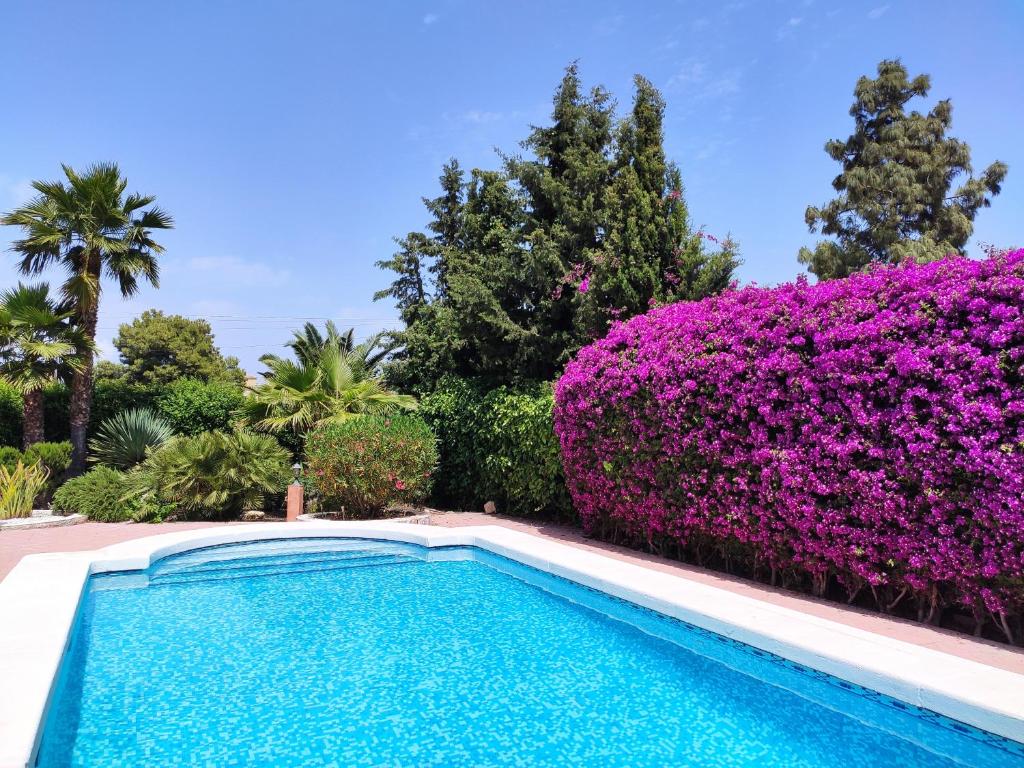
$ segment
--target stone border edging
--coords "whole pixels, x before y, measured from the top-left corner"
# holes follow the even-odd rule
[[[7,530],[28,530],[33,529],[58,527],[81,524],[87,521],[87,516],[77,513],[65,516],[59,515],[39,515],[34,511],[30,517],[16,518],[0,521],[0,531]]]
[[[498,526],[479,526],[448,529],[390,521],[358,522],[312,521],[300,526],[283,523],[263,523],[177,532],[136,539],[89,552],[26,555],[0,585],[0,675],[6,689],[0,700],[0,768],[25,768],[33,761],[47,705],[88,575],[119,570],[143,570],[162,557],[196,548],[255,540],[324,537],[387,539],[426,546],[474,546],[612,595],[879,692],[1014,740],[1024,740],[1024,676],[883,636],[711,586]]]

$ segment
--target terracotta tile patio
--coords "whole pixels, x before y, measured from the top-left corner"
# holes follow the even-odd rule
[[[475,525],[497,525],[529,533],[700,582],[821,617],[1018,673],[1024,674],[1024,650],[970,637],[948,630],[926,626],[777,589],[617,546],[586,539],[578,530],[567,526],[506,518],[478,513],[444,513],[432,515],[432,524],[448,527]],[[45,552],[76,551],[94,549],[135,538],[174,531],[194,529],[234,523],[204,523],[120,524],[87,523],[68,527],[0,532],[0,578],[4,577],[24,555]]]

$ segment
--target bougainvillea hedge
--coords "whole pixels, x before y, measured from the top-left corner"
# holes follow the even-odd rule
[[[592,534],[729,566],[766,579],[801,582],[815,592],[876,601],[884,610],[916,608],[918,617],[935,621],[947,606],[961,606],[980,623],[990,619],[1007,635],[1019,634],[1024,592],[1024,249],[981,261],[955,257],[925,265],[884,268],[815,285],[803,281],[774,288],[749,287],[699,302],[669,305],[616,326],[607,337],[582,350],[558,382],[554,417],[570,491],[582,522]]]

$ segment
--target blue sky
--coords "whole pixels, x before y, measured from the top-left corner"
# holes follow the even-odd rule
[[[828,138],[848,136],[853,83],[885,57],[901,57],[912,71],[931,74],[933,99],[950,97],[954,105],[953,134],[971,143],[976,170],[999,158],[1011,166],[1003,193],[977,220],[973,243],[1024,244],[1024,46],[1024,2],[861,2],[508,2],[288,2],[62,3],[11,1],[0,27],[0,81],[5,109],[0,124],[0,210],[8,210],[29,195],[29,179],[57,177],[60,165],[116,160],[136,190],[156,195],[178,224],[165,238],[162,287],[125,302],[112,290],[105,295],[98,336],[108,353],[118,325],[150,307],[210,319],[220,346],[255,371],[259,354],[274,350],[304,318],[329,318],[366,332],[393,323],[394,308],[370,298],[389,278],[372,265],[392,252],[391,237],[425,225],[420,196],[434,194],[440,165],[453,155],[465,166],[496,167],[495,147],[513,152],[531,124],[546,121],[552,93],[567,63],[577,58],[586,84],[602,83],[628,108],[634,72],[648,76],[667,97],[666,147],[681,167],[694,220],[715,235],[730,233],[742,246],[741,281],[768,284],[791,280],[801,271],[795,252],[813,241],[802,220],[805,206],[828,201],[836,168],[821,149]],[[17,281],[12,254],[0,261],[0,286]],[[0,245],[5,251],[15,231],[2,228]]]

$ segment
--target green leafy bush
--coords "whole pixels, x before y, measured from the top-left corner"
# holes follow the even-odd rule
[[[25,463],[41,463],[52,473],[61,474],[70,466],[72,448],[71,443],[64,440],[64,442],[42,442],[33,444],[24,453]]]
[[[33,444],[24,453],[24,460],[26,464],[40,464],[48,470],[48,480],[43,490],[37,498],[35,504],[39,506],[47,504],[62,481],[65,471],[70,467],[72,447],[70,442],[42,442]]]
[[[444,380],[437,390],[421,399],[419,413],[433,430],[438,440],[439,464],[432,496],[434,503],[443,508],[467,509],[478,508],[487,500],[482,498],[481,479],[484,457],[480,443],[485,427],[484,390],[473,381],[452,377]]]
[[[192,436],[180,436],[173,438],[147,457],[128,477],[131,490],[142,502],[152,504],[172,504],[187,515],[199,517],[231,517],[246,509],[261,506],[265,495],[283,491],[290,477],[288,453],[271,437],[242,431],[230,433],[215,431]]]
[[[0,449],[0,466],[11,472],[18,463],[23,461],[23,454],[19,449],[11,446],[2,446]]]
[[[169,423],[148,409],[133,409],[121,413],[103,422],[89,445],[92,460],[104,465],[118,469],[128,469],[142,462],[150,451],[160,446],[172,437],[174,433]]]
[[[12,471],[0,465],[0,519],[7,519],[28,517],[31,513],[34,500],[45,488],[50,472],[39,463],[27,465],[19,461]]]
[[[105,466],[98,466],[83,474],[67,481],[55,492],[51,507],[55,514],[67,515],[76,513],[85,515],[91,520],[103,522],[118,522],[135,519],[141,509],[138,500],[129,498],[129,488],[126,474]]]
[[[0,446],[20,446],[22,438],[22,409],[23,399],[21,394],[13,386],[0,381]]]
[[[362,416],[316,429],[307,435],[306,450],[307,470],[328,511],[343,511],[347,517],[378,517],[390,503],[420,503],[428,497],[438,459],[435,435],[420,417],[402,414],[386,417]]]
[[[518,389],[503,387],[487,391],[471,381],[449,378],[434,392],[422,398],[420,412],[439,437],[440,462],[434,500],[440,506],[480,509],[487,500],[494,500],[502,512],[548,519],[572,520],[573,512],[563,473],[558,442],[553,430],[552,417],[553,397],[550,385],[544,384]]]
[[[241,408],[244,397],[241,387],[227,382],[204,382],[193,379],[180,379],[168,385],[156,399],[156,406],[160,415],[169,422],[176,433],[186,435],[195,435],[205,431],[230,429],[237,410]]]
[[[516,515],[565,519],[572,517],[572,509],[563,471],[559,444],[554,432],[552,419],[553,391],[549,384],[541,384],[529,389],[515,390],[503,387],[493,390],[485,396],[483,408],[485,419],[480,445],[483,455],[481,477],[481,490],[484,495],[494,499],[501,510]]]

